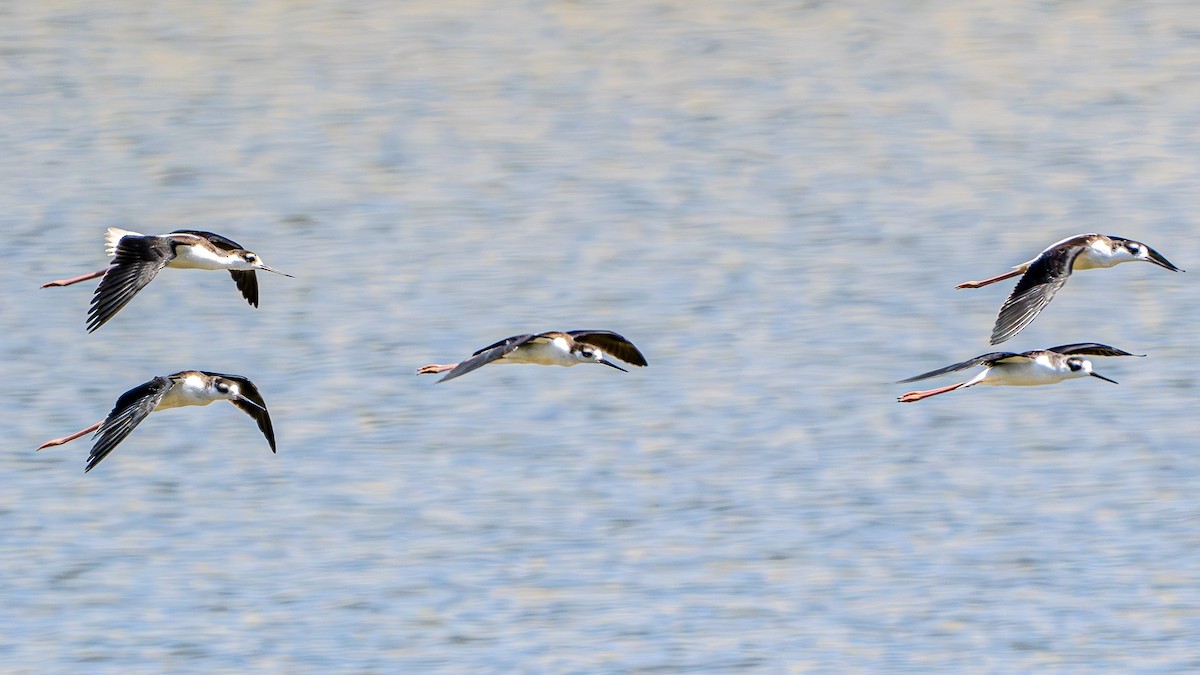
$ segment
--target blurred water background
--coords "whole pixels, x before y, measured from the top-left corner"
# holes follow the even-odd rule
[[[1200,669],[1200,453],[1197,448],[1196,273],[1200,271],[1200,5],[1184,2],[552,1],[17,2],[0,4],[0,369],[0,485],[0,664],[14,672],[256,671],[261,672],[1175,672]],[[1096,340],[1150,356],[1096,362],[1119,386],[1090,379],[1035,389],[978,387],[902,407],[895,380],[981,354],[1009,284],[956,292],[955,283],[998,274],[1065,236],[1092,230],[1147,241],[1188,274],[1138,264],[1078,275],[1010,350]],[[247,307],[225,273],[167,271],[94,335],[83,330],[93,283],[39,291],[39,283],[104,267],[103,231],[109,224],[155,234],[184,226],[221,232],[297,278],[263,275],[260,310]],[[38,443],[97,421],[128,387],[187,367],[246,374],[263,390],[280,440],[274,457],[248,417],[226,404],[157,413],[86,477],[87,439],[35,454]],[[413,374],[425,362],[451,362],[509,334],[573,328],[609,328],[630,337],[650,359],[648,369],[490,367],[444,385]]]

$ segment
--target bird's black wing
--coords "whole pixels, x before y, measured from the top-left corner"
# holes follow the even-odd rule
[[[576,330],[567,332],[576,341],[595,346],[604,352],[621,360],[636,366],[647,366],[648,362],[644,356],[631,341],[614,332],[605,330]]]
[[[102,423],[96,433],[97,440],[93,446],[89,455],[85,473],[90,471],[101,461],[121,442],[154,410],[173,385],[173,379],[168,376],[161,376],[131,389],[120,396],[109,414]]]
[[[492,344],[477,351],[469,358],[461,362],[437,382],[443,382],[463,375],[501,358],[505,355],[514,351],[524,344],[536,339],[543,339],[538,335],[527,334],[510,337]]]
[[[249,304],[255,307],[259,307],[259,298],[257,278],[254,270],[230,270],[229,272],[237,287]],[[219,249],[229,251],[244,250],[242,246],[236,242],[221,235],[206,231],[194,230],[176,230],[175,233],[191,234],[206,239]]]
[[[88,332],[93,332],[113,317],[175,257],[174,245],[169,239],[157,236],[140,236],[126,235],[119,240],[112,262],[94,293],[89,311],[87,328]]]
[[[1085,248],[1088,235],[1082,235],[1047,249],[1033,261],[999,311],[991,338],[991,344],[999,344],[1013,337],[1033,321],[1066,282],[1072,271],[1075,260]]]
[[[532,334],[523,334],[504,339],[473,352],[472,356],[476,356],[500,347],[512,347],[507,351],[511,351],[535,338],[540,336]]]
[[[259,298],[257,277],[255,270],[230,270],[229,272],[237,287],[249,304],[255,307],[259,306]]]
[[[1111,346],[1098,343],[1075,343],[1048,348],[1046,351],[1067,355],[1120,356],[1145,356],[1130,353]]]
[[[971,359],[912,377],[897,381],[897,383],[907,383],[926,379],[977,366],[985,365],[989,366],[998,362],[1010,359],[1027,359],[1031,358],[1023,354],[1008,352],[994,352],[975,357]]]
[[[244,400],[232,399],[231,403],[254,419],[258,427],[268,442],[273,453],[276,453],[276,443],[272,423],[264,399],[254,383],[242,376],[200,371],[207,375],[219,377],[237,382],[241,393],[244,397],[254,404],[248,403]]]

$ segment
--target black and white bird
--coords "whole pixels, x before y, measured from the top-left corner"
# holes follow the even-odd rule
[[[898,398],[898,402],[909,403],[918,401],[928,397],[979,384],[998,386],[1033,386],[1053,384],[1069,379],[1091,376],[1116,384],[1116,381],[1094,372],[1092,363],[1081,356],[1138,356],[1111,346],[1095,343],[1076,343],[1020,353],[1006,352],[992,352],[968,360],[902,380],[897,383],[906,383],[931,378],[977,366],[986,366],[985,370],[966,381],[934,389],[908,392]]]
[[[1073,271],[1112,267],[1123,262],[1146,261],[1175,272],[1183,271],[1146,244],[1119,237],[1092,233],[1073,236],[1051,245],[1033,259],[1014,267],[1012,271],[981,281],[970,281],[959,284],[956,288],[978,288],[1019,275],[1023,275],[999,312],[991,338],[991,344],[999,344],[1013,337],[1033,321],[1065,283]]]
[[[458,377],[490,363],[522,363],[570,367],[582,363],[597,363],[628,372],[607,359],[608,355],[635,366],[647,366],[647,360],[631,341],[614,332],[603,330],[576,330],[567,332],[550,331],[537,334],[527,334],[510,337],[476,351],[470,358],[455,364],[429,364],[418,369],[417,374],[433,374],[450,371],[437,382],[443,382]]]
[[[187,370],[170,375],[157,377],[122,394],[106,418],[76,433],[49,441],[39,446],[38,450],[63,444],[96,430],[96,440],[89,455],[85,473],[91,470],[134,430],[151,412],[185,406],[205,406],[220,400],[227,400],[253,418],[275,454],[276,444],[272,423],[264,400],[256,386],[248,379],[241,376],[194,370]]]
[[[92,273],[46,283],[42,287],[65,286],[98,277],[103,277],[92,298],[87,327],[90,333],[103,325],[117,313],[165,267],[186,269],[227,270],[244,297],[252,306],[257,307],[259,301],[257,269],[289,277],[293,276],[267,266],[256,254],[241,247],[238,243],[220,235],[200,230],[178,230],[162,235],[147,235],[111,227],[106,232],[106,252],[114,258],[109,267]]]

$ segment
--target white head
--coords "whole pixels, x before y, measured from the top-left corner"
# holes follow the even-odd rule
[[[218,376],[211,379],[210,388],[214,393],[217,398],[231,400],[246,402],[256,408],[263,409],[260,405],[249,399],[242,394],[240,390],[240,384],[235,380]]]
[[[270,267],[263,263],[257,254],[244,249],[237,249],[229,252],[229,254],[235,261],[234,269],[241,270],[261,270],[271,272],[289,277],[293,276]]]
[[[1118,262],[1135,261],[1139,260],[1149,262],[1172,271],[1182,271],[1155,250],[1143,243],[1119,237],[1110,236],[1113,248],[1112,259]]]
[[[593,362],[603,364],[615,368],[624,372],[629,372],[606,359],[606,354],[601,350],[591,345],[584,343],[576,343],[571,353],[577,359],[582,362]]]
[[[1116,384],[1116,381],[1094,372],[1092,363],[1088,360],[1075,356],[1067,358],[1064,363],[1067,369],[1066,378],[1074,378],[1088,376],[1092,376]]]

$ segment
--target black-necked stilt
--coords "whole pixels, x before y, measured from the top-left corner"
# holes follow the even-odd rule
[[[1172,271],[1183,272],[1155,250],[1142,243],[1124,238],[1093,233],[1073,236],[1053,244],[1031,260],[1016,266],[1010,272],[980,281],[970,281],[959,284],[956,288],[978,288],[1019,275],[1023,275],[999,312],[991,338],[991,344],[999,344],[1013,337],[1032,322],[1065,283],[1073,270],[1113,267],[1120,263],[1140,260],[1150,262]]]
[[[227,400],[252,417],[267,440],[274,454],[276,446],[272,423],[264,401],[256,386],[248,379],[241,376],[193,370],[187,370],[170,375],[157,377],[122,394],[106,418],[76,433],[44,443],[37,450],[63,444],[97,430],[97,439],[90,452],[85,472],[90,471],[102,460],[152,412],[181,406],[204,406],[220,400]]]
[[[514,336],[495,343],[477,351],[468,359],[456,364],[429,364],[418,369],[417,374],[432,374],[451,371],[438,381],[443,382],[460,376],[492,362],[509,363],[527,363],[543,365],[573,366],[582,363],[599,363],[627,372],[605,358],[606,354],[636,366],[647,366],[647,360],[630,341],[615,332],[600,330],[578,330],[562,332],[556,331]]]
[[[259,257],[228,238],[209,232],[194,230],[179,230],[163,235],[147,235],[111,227],[106,232],[106,252],[114,258],[108,268],[76,277],[49,282],[41,287],[64,286],[103,276],[92,298],[87,327],[89,332],[96,330],[110,319],[121,309],[165,267],[229,271],[239,290],[252,306],[258,307],[258,284],[255,270],[263,270],[286,276],[292,276],[264,264]]]
[[[1094,372],[1091,362],[1079,356],[1138,356],[1110,346],[1096,343],[1077,343],[1020,353],[996,352],[986,354],[952,365],[899,381],[905,383],[926,379],[977,366],[986,366],[985,370],[969,380],[936,389],[908,392],[898,398],[899,402],[915,402],[931,396],[979,384],[1001,386],[1032,386],[1052,384],[1068,379],[1091,376],[1115,383],[1115,381]]]

